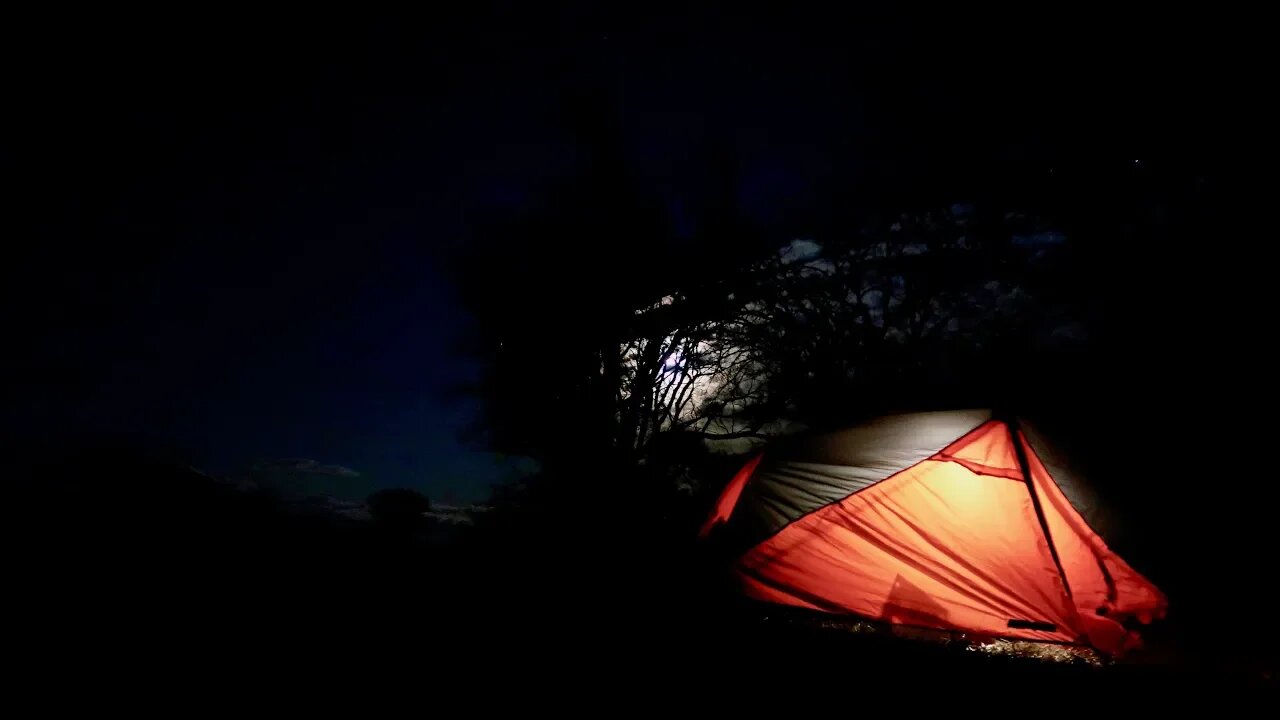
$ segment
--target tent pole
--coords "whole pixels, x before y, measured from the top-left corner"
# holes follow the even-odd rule
[[[1017,418],[1011,414],[1003,420],[1009,432],[1021,473],[1030,494],[1035,512],[1066,593],[1069,599],[1073,597],[1067,578],[1054,542],[1037,492],[1033,482],[1025,449],[1020,439]]]

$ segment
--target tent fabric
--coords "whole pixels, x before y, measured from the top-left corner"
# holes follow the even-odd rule
[[[704,537],[709,534],[714,527],[727,521],[738,501],[747,481],[752,475],[763,456],[759,454],[742,468],[731,480],[719,497],[715,509],[703,526],[700,533]]]
[[[1091,529],[1055,482],[1046,467],[1034,453],[1028,453],[1028,464],[1033,482],[1041,498],[1045,515],[1078,609],[1082,613],[1092,612],[1103,616],[1134,616],[1145,622],[1163,615],[1168,600],[1156,587],[1132,568],[1106,545],[1100,536]]]
[[[1119,527],[1109,516],[1107,509],[1094,492],[1077,468],[1073,467],[1070,459],[1041,427],[1024,419],[1018,423],[1026,447],[1036,455],[1063,494],[1068,498],[1071,505],[1082,517],[1090,528],[1097,533],[1118,534]]]
[[[925,413],[883,417],[853,428],[796,440],[768,453],[745,488],[737,490],[742,496],[734,520],[734,534],[746,543],[762,541],[798,518],[874,484],[937,453],[962,436],[991,419],[991,411],[977,411]]]
[[[1112,552],[1078,512],[1021,431],[985,412],[896,416],[850,432],[835,433],[770,452],[763,462],[759,456],[734,479],[712,518],[720,522],[773,529],[737,558],[734,569],[747,596],[766,601],[905,624],[1032,640],[1088,644],[1117,653],[1136,641],[1120,622],[1129,615],[1147,621],[1162,614],[1167,603],[1160,591]],[[883,442],[884,449],[835,447],[840,443]],[[853,467],[829,461],[842,459],[870,463],[870,467]],[[939,431],[952,434],[950,442],[938,443]],[[934,451],[920,459],[922,449],[932,446]],[[737,500],[724,507],[728,494]]]

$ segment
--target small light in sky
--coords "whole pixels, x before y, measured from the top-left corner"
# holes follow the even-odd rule
[[[1139,159],[1134,159],[1134,164],[1138,164],[1140,163]]]

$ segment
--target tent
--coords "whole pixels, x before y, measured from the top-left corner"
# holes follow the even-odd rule
[[[1130,626],[1164,616],[1166,596],[1109,548],[1090,521],[1101,517],[1101,507],[1043,436],[1027,423],[986,409],[889,415],[849,429],[780,441],[749,461],[725,487],[702,531],[735,548],[732,572],[746,595],[757,600],[908,625],[967,632],[982,636],[1087,645],[1114,654],[1135,646],[1139,639]]]

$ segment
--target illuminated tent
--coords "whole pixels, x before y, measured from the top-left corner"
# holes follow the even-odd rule
[[[846,430],[780,442],[746,464],[724,490],[703,530],[737,549],[732,570],[747,596],[763,601],[902,624],[1001,637],[1080,644],[1115,653],[1136,645],[1138,637],[1125,627],[1135,620],[1145,623],[1163,615],[1167,604],[1164,594],[1107,547],[1090,522],[1101,510],[1077,477],[1068,470],[1042,436],[1026,423],[998,418],[990,411],[952,411],[889,416]]]

